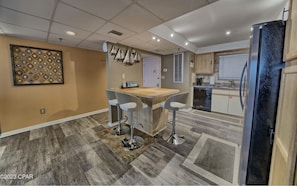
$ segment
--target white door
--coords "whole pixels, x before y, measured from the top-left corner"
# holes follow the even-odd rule
[[[159,57],[145,57],[147,58],[143,58],[143,86],[146,87],[161,87],[161,58]]]

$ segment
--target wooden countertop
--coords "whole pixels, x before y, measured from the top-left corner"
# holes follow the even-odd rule
[[[162,97],[172,95],[180,92],[179,91],[178,89],[158,88],[142,87],[138,87],[136,88],[123,88],[125,89],[119,88],[114,88],[110,89],[113,90],[117,92],[125,93],[134,95],[140,97],[147,98],[151,98]]]

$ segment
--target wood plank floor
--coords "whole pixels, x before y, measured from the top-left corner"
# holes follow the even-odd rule
[[[176,185],[206,185],[213,184],[212,180],[207,180],[201,176],[183,167],[182,164],[200,137],[201,133],[206,133],[241,145],[242,125],[235,125],[226,121],[205,117],[201,117],[201,113],[194,110],[190,112],[177,112],[177,125],[176,132],[186,137],[186,143],[178,146],[173,146],[164,142],[161,137],[163,133],[171,130],[170,126],[155,137],[157,142],[153,144],[136,159],[129,164],[122,163],[116,156],[100,139],[95,132],[102,129],[105,117],[96,116],[83,118],[39,129],[0,139],[0,185],[23,184],[35,184],[58,185],[63,184],[72,185],[76,184],[81,185],[100,185],[104,184],[113,185],[153,185],[157,184]],[[33,178],[25,179],[15,178],[7,179],[3,176],[12,175],[19,175],[22,174],[32,174]]]

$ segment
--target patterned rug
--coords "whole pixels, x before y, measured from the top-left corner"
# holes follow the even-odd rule
[[[223,185],[238,184],[237,178],[238,176],[239,159],[240,153],[240,149],[238,145],[225,140],[202,133],[200,138],[182,165],[189,169],[219,185]]]
[[[125,163],[128,164],[138,157],[141,154],[153,143],[155,142],[155,138],[148,135],[136,129],[134,131],[134,135],[142,137],[144,140],[144,145],[139,148],[132,151],[128,150],[123,147],[122,141],[124,138],[129,136],[129,134],[127,134],[119,136],[115,135],[115,131],[113,127],[111,128],[106,128],[101,130],[97,132],[97,134],[103,143],[105,143],[109,148],[111,150],[117,155],[117,157]]]

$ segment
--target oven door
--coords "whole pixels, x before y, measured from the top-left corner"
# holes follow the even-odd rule
[[[212,89],[207,87],[194,87],[193,102],[193,108],[196,109],[210,112],[211,110],[211,99]]]

